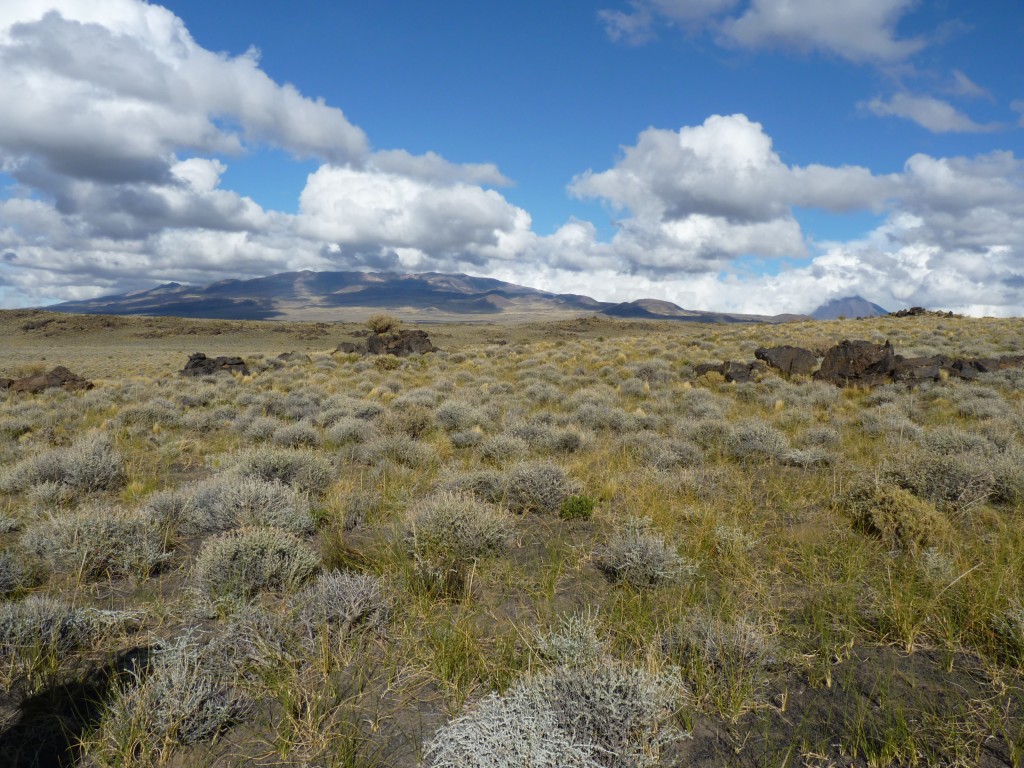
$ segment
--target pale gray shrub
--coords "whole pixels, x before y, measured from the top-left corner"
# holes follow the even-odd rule
[[[310,447],[318,447],[321,443],[321,436],[319,431],[308,422],[298,422],[298,423],[282,426],[273,433],[272,442],[277,445],[291,448]]]
[[[25,568],[19,559],[9,550],[0,550],[0,596],[5,596],[22,588],[26,580]]]
[[[509,433],[502,433],[483,440],[479,448],[479,454],[481,459],[486,462],[499,465],[523,459],[529,453],[530,445],[524,440]]]
[[[471,496],[442,491],[423,500],[408,512],[406,527],[406,539],[414,556],[422,560],[463,561],[506,551],[512,540],[512,521],[507,513],[495,506],[479,501]]]
[[[153,398],[145,402],[126,406],[120,410],[117,416],[117,422],[122,425],[135,425],[147,427],[152,427],[157,424],[165,426],[176,426],[180,421],[180,409],[165,398]]]
[[[506,489],[506,479],[504,475],[494,470],[478,470],[466,472],[457,472],[442,481],[440,485],[441,489],[446,491],[465,494],[470,494],[483,501],[494,504],[502,503]]]
[[[990,498],[995,490],[995,479],[990,462],[984,456],[945,455],[922,451],[905,453],[884,467],[883,478],[923,499],[933,502],[940,509],[955,516],[962,516]]]
[[[76,499],[76,491],[71,487],[62,483],[50,481],[46,481],[32,486],[26,491],[26,496],[35,509],[48,511],[70,506]]]
[[[557,514],[566,499],[580,490],[578,484],[570,479],[562,468],[549,462],[524,462],[512,466],[508,471],[506,479],[504,500],[508,509],[517,513],[536,512]]]
[[[159,570],[170,557],[162,531],[155,527],[145,517],[114,510],[84,510],[76,513],[39,521],[28,527],[22,539],[22,545],[27,552],[45,562],[55,571],[76,574],[87,580],[128,576],[144,578]]]
[[[663,383],[668,381],[672,378],[672,374],[670,366],[668,362],[659,358],[650,358],[638,363],[630,364],[629,369],[637,378],[650,384]]]
[[[199,410],[194,410],[186,413],[181,417],[180,424],[182,428],[195,432],[210,432],[221,428],[226,425],[227,420],[221,415],[211,411]]]
[[[148,668],[135,671],[131,683],[121,688],[104,710],[94,749],[100,754],[120,747],[120,738],[130,733],[137,741],[138,756],[148,764],[165,762],[159,756],[173,745],[192,745],[210,740],[246,716],[252,705],[233,688],[232,680],[211,661],[195,632],[191,631],[154,653]]]
[[[416,440],[406,434],[400,433],[381,435],[360,446],[357,455],[360,460],[367,464],[379,464],[385,462],[393,462],[400,465],[414,467],[420,467],[429,465],[435,461],[437,457],[436,451],[432,445]]]
[[[246,438],[255,442],[264,442],[269,440],[273,437],[275,432],[284,425],[284,422],[277,418],[265,416],[261,416],[254,419],[244,428],[243,433]]]
[[[247,600],[262,592],[292,593],[316,574],[320,567],[319,556],[294,536],[277,528],[243,528],[208,539],[201,548],[194,567],[194,581],[204,594],[214,600],[227,599]]]
[[[437,407],[436,416],[437,423],[442,429],[448,432],[459,430],[466,430],[484,423],[486,419],[480,411],[466,403],[455,401],[449,401]]]
[[[972,454],[983,456],[992,453],[995,447],[984,435],[969,432],[954,426],[941,426],[921,432],[917,439],[927,450],[941,455]]]
[[[474,429],[454,431],[449,434],[449,438],[453,447],[458,448],[468,448],[480,445],[484,441],[484,436],[482,432]]]
[[[342,637],[348,636],[352,631],[361,630],[380,633],[385,630],[391,619],[393,607],[382,582],[375,576],[363,573],[334,571],[320,575],[293,597],[292,602],[297,623],[306,637],[314,637],[323,629]]]
[[[53,654],[58,658],[89,644],[97,634],[97,627],[87,611],[71,607],[48,596],[32,595],[23,600],[0,603],[0,668],[21,666],[32,657],[41,654]]]
[[[585,402],[575,410],[575,419],[580,425],[596,431],[627,432],[636,430],[638,426],[635,416],[624,411],[614,406],[601,403],[595,403]]]
[[[596,664],[604,655],[607,649],[607,643],[600,638],[598,631],[599,624],[596,613],[588,612],[565,615],[559,618],[558,626],[536,636],[537,650],[542,659],[553,666],[586,666]]]
[[[536,404],[552,404],[560,402],[565,398],[561,390],[549,383],[536,382],[529,385],[522,390],[522,393],[525,398]]]
[[[46,482],[60,484],[78,492],[90,492],[119,489],[127,480],[123,456],[114,447],[109,437],[101,433],[93,432],[81,438],[67,448],[50,449],[20,461],[0,476],[0,489],[7,491],[26,491],[33,487]]]
[[[790,447],[786,435],[766,422],[755,420],[741,423],[735,426],[726,441],[727,452],[735,459],[777,459]]]
[[[277,481],[301,491],[316,494],[324,492],[331,481],[331,472],[327,461],[315,452],[309,450],[263,446],[240,453],[234,463],[234,470],[244,477],[258,478],[270,482]]]
[[[354,417],[346,416],[337,419],[326,433],[327,440],[336,445],[360,444],[369,441],[375,433],[374,427],[365,420]]]
[[[695,569],[653,529],[651,522],[647,518],[633,518],[626,520],[621,531],[611,536],[605,544],[597,549],[594,555],[595,564],[613,582],[626,584],[637,589],[653,587],[692,574]]]
[[[799,438],[799,442],[802,446],[807,447],[816,446],[825,448],[832,447],[839,445],[841,438],[839,431],[833,427],[825,426],[820,426],[807,429]]]
[[[686,390],[681,406],[684,416],[689,419],[700,420],[716,420],[724,418],[725,407],[718,396],[708,390],[695,388]]]
[[[343,504],[343,530],[350,531],[362,527],[368,520],[378,516],[384,510],[384,499],[379,492],[372,490],[356,491],[346,497]]]
[[[678,424],[679,432],[686,438],[691,440],[704,450],[719,450],[729,441],[732,431],[731,426],[723,420],[708,418],[690,422],[684,421]]]
[[[315,528],[307,495],[278,481],[268,481],[255,477],[244,477],[228,472],[186,487],[177,492],[182,499],[176,520],[181,531],[188,533],[200,533],[219,532],[246,526],[266,526],[280,528],[296,534],[310,534]],[[150,510],[158,510],[151,502]]]
[[[834,461],[834,455],[824,448],[819,446],[811,446],[804,448],[788,448],[779,455],[778,459],[783,465],[805,468],[823,467],[832,465]]]
[[[632,378],[623,380],[619,384],[619,391],[623,396],[632,397],[644,397],[649,394],[649,388],[649,383],[639,378]],[[645,391],[646,386],[648,389]]]
[[[524,766],[627,768],[646,768],[657,765],[661,746],[669,739],[659,731],[681,696],[681,686],[675,678],[653,675],[640,669],[614,663],[594,668],[561,667],[549,673],[523,680],[502,696],[490,695],[452,722],[440,729],[425,749],[424,765],[432,768],[516,768]]]
[[[900,408],[890,404],[886,404],[875,409],[867,411],[861,414],[860,419],[861,428],[867,434],[873,436],[883,435],[904,440],[916,439],[922,433],[922,428],[908,417]]]

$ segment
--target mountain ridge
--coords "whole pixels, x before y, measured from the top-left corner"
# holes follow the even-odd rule
[[[176,316],[192,318],[255,320],[360,320],[372,313],[386,311],[401,314],[414,321],[447,321],[473,318],[509,321],[575,316],[585,313],[612,317],[720,323],[783,322],[812,319],[805,314],[760,315],[685,309],[667,300],[644,298],[628,302],[603,302],[582,294],[551,292],[489,278],[463,274],[327,271],[302,270],[248,279],[226,279],[203,285],[186,285],[171,281],[148,289],[47,306],[47,310],[87,314]]]

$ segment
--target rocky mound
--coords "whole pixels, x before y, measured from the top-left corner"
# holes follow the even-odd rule
[[[73,373],[64,366],[58,366],[46,373],[15,379],[0,379],[0,389],[5,389],[18,393],[25,393],[36,394],[52,388],[59,388],[70,391],[93,389],[93,383]]]
[[[817,365],[818,359],[814,353],[806,349],[787,345],[769,348],[758,348],[755,352],[755,357],[765,362],[771,367],[788,375],[810,375]]]
[[[341,353],[346,353],[382,355],[388,354],[400,357],[404,357],[413,354],[422,354],[436,351],[426,332],[421,330],[410,330],[403,329],[390,331],[383,333],[368,333],[365,342],[360,343],[346,342],[339,344],[335,351]]]
[[[248,375],[250,371],[245,362],[239,357],[220,356],[215,358],[209,358],[203,353],[193,353],[180,373],[184,376],[199,376],[210,375],[222,372],[235,373],[242,375]]]
[[[945,312],[928,310],[923,307],[918,306],[899,310],[890,314],[891,317],[903,318],[908,317],[927,317],[954,318],[963,317],[963,315],[954,314],[953,312]]]

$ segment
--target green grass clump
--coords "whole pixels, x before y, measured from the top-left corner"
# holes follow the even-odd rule
[[[594,499],[585,495],[573,495],[564,499],[560,506],[559,513],[560,517],[567,520],[588,520],[592,517],[596,504]]]
[[[889,547],[912,550],[948,542],[951,536],[951,529],[948,519],[940,513],[932,502],[917,497],[909,491],[892,483],[869,481],[851,489],[842,500],[842,507],[850,517],[854,529],[877,538]]]
[[[194,570],[194,579],[200,590],[212,600],[249,600],[264,592],[290,593],[295,591],[316,574],[320,567],[320,560],[316,553],[293,535],[279,529],[265,528],[243,528],[208,539],[203,545],[197,557]]]

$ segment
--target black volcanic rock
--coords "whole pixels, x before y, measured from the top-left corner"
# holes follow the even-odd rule
[[[0,382],[6,382],[6,386],[0,387],[16,393],[38,394],[48,389],[59,388],[72,391],[93,389],[93,383],[73,373],[67,368],[63,366],[57,366],[48,372],[13,380],[3,378]]]
[[[814,320],[832,320],[842,318],[850,318],[873,317],[887,315],[888,311],[876,304],[869,302],[860,295],[830,300],[809,314]]]
[[[837,345],[828,350],[817,373],[815,379],[843,386],[852,384],[867,386],[872,386],[891,381],[891,374],[896,364],[893,348],[888,341],[883,345],[861,340],[844,340]]]
[[[755,357],[765,362],[770,366],[786,374],[809,375],[817,365],[817,356],[809,350],[788,345],[768,348],[758,348],[755,352]]]
[[[214,358],[209,358],[203,353],[195,353],[190,356],[188,361],[180,373],[184,376],[199,376],[215,374],[220,372],[237,373],[248,376],[249,370],[245,362],[239,357],[222,356]]]

